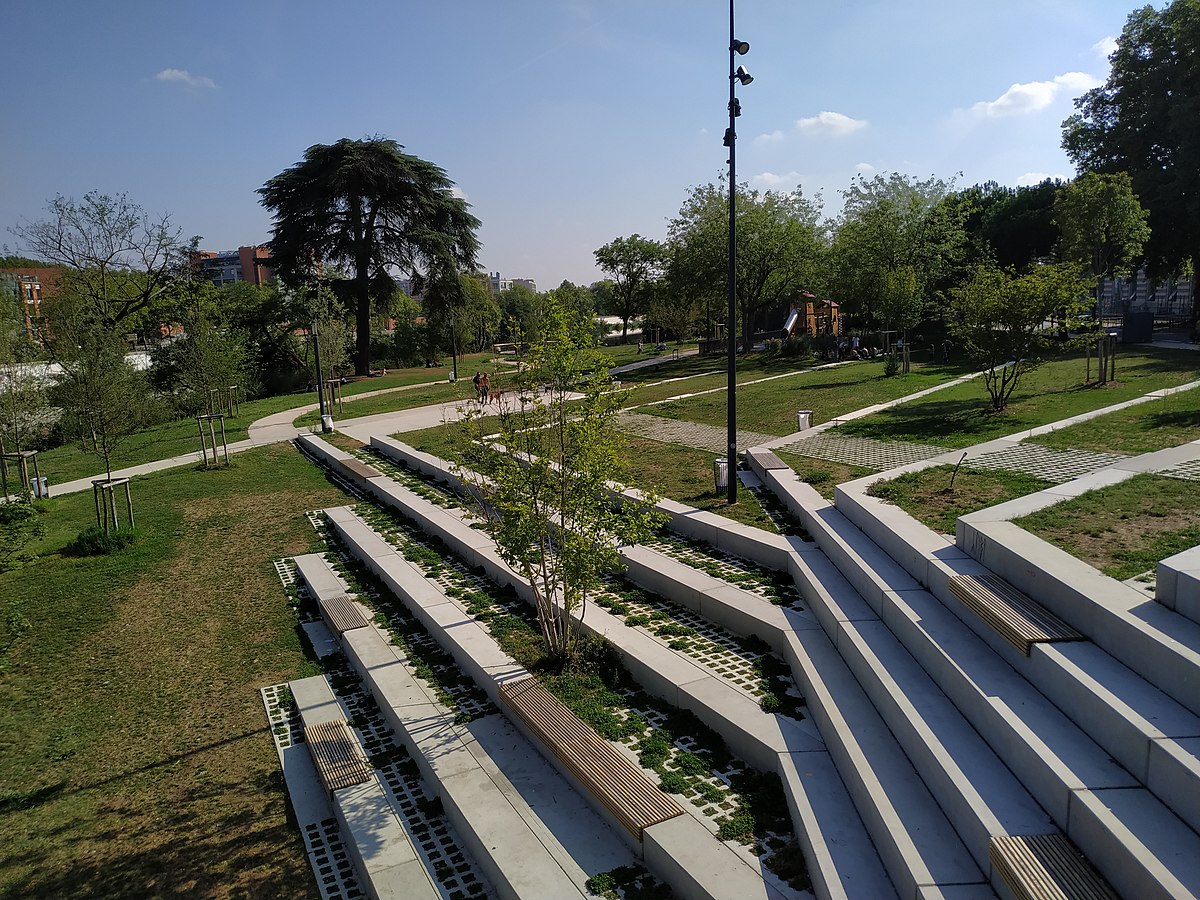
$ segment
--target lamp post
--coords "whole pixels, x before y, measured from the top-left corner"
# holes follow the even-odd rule
[[[748,42],[736,40],[734,25],[734,0],[730,0],[729,89],[729,125],[723,142],[729,151],[729,228],[727,285],[728,295],[728,371],[727,406],[727,503],[734,504],[737,498],[736,373],[736,216],[735,206],[736,186],[736,141],[735,120],[741,113],[740,104],[735,95],[736,84],[748,85],[753,79],[744,66],[735,66],[736,56],[746,54],[750,48]]]

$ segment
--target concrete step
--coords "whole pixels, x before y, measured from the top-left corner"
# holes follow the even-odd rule
[[[1115,658],[1193,712],[1200,716],[1200,624],[1148,599],[1137,590],[1100,573],[1096,569],[1007,521],[992,521],[974,514],[959,519],[959,544],[978,561],[1081,632]]]
[[[871,534],[886,533],[891,546],[907,546],[908,560],[924,554],[919,567],[931,591],[969,628],[1088,734],[1091,738],[1190,825],[1200,830],[1200,760],[1195,749],[1200,732],[1200,718],[1090,641],[1038,644],[1027,658],[1016,652],[973,613],[963,608],[951,594],[949,579],[956,575],[989,571],[956,548],[935,547],[936,535],[897,508],[842,486],[838,489],[839,509],[853,510],[856,522],[868,524]]]
[[[372,898],[402,900],[439,900],[441,894],[428,872],[424,860],[419,857],[403,825],[397,816],[373,769],[365,778],[331,791],[330,801],[353,859],[361,884]],[[323,675],[291,682],[290,687],[306,731],[336,724],[344,726],[346,716]]]
[[[1144,804],[1162,804],[1086,733],[1002,659],[994,649],[929,592],[914,586],[911,590],[883,591],[879,596],[881,619],[1061,828],[1076,842],[1080,820],[1071,820],[1072,801],[1080,791],[1141,790]],[[878,547],[835,511],[800,486],[789,492],[819,547],[831,546],[843,565],[867,566]],[[1115,814],[1097,818],[1091,834],[1093,846],[1105,846],[1104,854],[1091,860],[1106,877],[1128,870],[1141,871],[1149,880],[1158,867],[1170,873],[1171,862],[1137,849],[1136,842],[1145,838]],[[1187,743],[1175,742],[1160,748],[1158,756],[1163,783],[1193,783]],[[1033,651],[1040,661],[1059,659],[1087,643],[1037,645]],[[883,575],[842,570],[849,581],[873,586],[882,581],[895,581],[894,570],[886,567]],[[945,570],[962,563],[934,561],[927,571],[929,580],[946,579]],[[1187,825],[1175,818],[1179,825],[1199,840]],[[1129,833],[1130,840],[1120,840],[1121,831]],[[1178,839],[1187,844],[1186,833]]]
[[[936,896],[939,890],[949,894],[961,886],[987,887],[987,878],[924,783],[829,638],[821,630],[803,630],[789,635],[787,655],[836,767],[900,897]]]
[[[1155,594],[1156,601],[1200,624],[1200,545],[1174,555],[1160,562],[1157,567]]]

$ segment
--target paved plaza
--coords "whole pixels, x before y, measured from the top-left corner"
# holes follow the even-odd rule
[[[883,471],[933,458],[949,452],[946,448],[933,445],[895,441],[889,442],[866,438],[839,435],[836,431],[828,431],[787,444],[775,446],[776,450],[865,468],[877,471]]]
[[[1106,468],[1127,458],[1121,454],[1074,450],[1055,450],[1035,444],[1019,443],[969,459],[968,465],[975,468],[996,469],[1025,473],[1053,483],[1062,483]]]

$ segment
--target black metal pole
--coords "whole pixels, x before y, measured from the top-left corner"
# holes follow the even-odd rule
[[[735,94],[735,53],[734,0],[730,0],[729,83],[729,129],[728,133],[729,165],[729,233],[727,282],[728,298],[728,376],[727,399],[727,499],[729,504],[735,503],[737,499],[736,374],[736,304],[735,300],[736,258],[736,219],[735,206],[736,184],[736,144],[735,121],[737,108]]]

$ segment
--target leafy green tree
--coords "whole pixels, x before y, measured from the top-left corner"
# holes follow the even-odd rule
[[[611,280],[615,312],[622,320],[622,343],[627,339],[629,321],[647,311],[655,282],[660,278],[666,263],[666,253],[662,243],[634,234],[628,237],[618,237],[593,252],[598,266]]]
[[[1150,235],[1145,250],[1152,275],[1176,274],[1184,265],[1200,258],[1200,127],[1200,52],[1200,1],[1174,0],[1161,9],[1146,5],[1130,13],[1112,57],[1108,81],[1074,101],[1078,112],[1063,122],[1063,147],[1080,171],[1112,174],[1128,172],[1132,180],[1132,187],[1149,212]]]
[[[542,323],[546,309],[546,297],[523,285],[513,285],[501,291],[498,297],[501,314],[501,334],[506,341],[537,340],[542,332]]]
[[[951,183],[933,178],[923,181],[896,173],[877,175],[869,180],[860,175],[843,194],[845,204],[833,238],[830,295],[842,304],[843,312],[861,324],[880,325],[896,329],[910,327],[924,317],[936,289],[956,270],[965,252],[967,240],[964,224],[968,208],[942,202],[950,194]]]
[[[86,300],[61,293],[49,306],[50,324],[55,358],[63,368],[63,373],[52,392],[55,401],[63,410],[67,433],[75,433],[82,451],[95,453],[103,462],[106,475],[111,478],[115,453],[124,440],[154,419],[157,406],[144,375],[133,368],[125,358],[125,343],[120,335],[102,327],[96,322],[95,311]]]
[[[23,222],[12,230],[30,251],[64,270],[62,290],[88,306],[98,326],[107,330],[142,326],[148,316],[156,326],[161,319],[154,308],[168,300],[187,267],[187,247],[181,243],[179,230],[172,226],[169,215],[150,216],[124,194],[112,195],[89,191],[80,202],[58,195],[48,206],[50,218],[33,222]]]
[[[1078,266],[1070,262],[1038,266],[1025,275],[980,265],[966,283],[952,292],[951,333],[970,358],[984,368],[983,379],[994,411],[1004,410],[1021,379],[1040,364],[1047,351],[1062,346],[1048,326],[1049,321],[1072,318],[1086,307],[1087,285]]]
[[[741,321],[744,348],[750,348],[757,314],[774,311],[782,324],[780,309],[803,290],[818,290],[822,281],[825,234],[821,225],[819,201],[810,201],[798,190],[791,192],[760,192],[741,185],[737,195],[737,237],[735,302]],[[709,304],[713,315],[722,315],[722,298],[727,298],[729,205],[726,185],[722,182],[694,188],[675,219],[668,226],[673,263],[669,275],[674,290],[685,291]]]
[[[219,290],[201,277],[194,277],[183,287],[171,321],[182,325],[183,333],[178,339],[160,344],[152,353],[151,382],[167,398],[181,415],[195,415],[203,412],[212,413],[219,411],[213,402],[215,391],[222,394],[235,384],[249,397],[255,393],[251,383],[244,335],[230,324],[228,310],[218,304]]]
[[[1134,193],[1130,176],[1125,173],[1106,174],[1086,173],[1059,191],[1054,208],[1055,222],[1061,230],[1060,252],[1063,258],[1079,262],[1096,279],[1128,275],[1134,262],[1140,257],[1143,246],[1152,234],[1146,222],[1148,214]]]
[[[274,216],[274,234],[270,243],[272,266],[288,284],[297,285],[310,278],[314,262],[345,267],[346,274],[329,280],[332,288],[356,319],[355,372],[361,376],[370,373],[370,327],[373,304],[390,302],[395,284],[389,270],[394,267],[418,277],[450,261],[457,267],[473,268],[478,245],[475,233],[480,221],[468,212],[468,204],[453,193],[453,184],[439,166],[405,153],[396,141],[377,137],[360,140],[343,139],[332,145],[314,145],[305,151],[304,159],[267,182],[257,193]]]
[[[15,290],[11,293],[5,290],[4,276],[0,274],[0,453],[31,449],[37,438],[39,430],[51,421],[46,395],[44,380],[30,363],[37,358],[38,349],[25,333],[24,318],[20,300]]]
[[[503,559],[526,578],[532,588],[546,652],[553,659],[570,655],[587,602],[605,575],[619,568],[618,546],[647,540],[662,520],[652,509],[652,500],[614,505],[607,494],[607,482],[623,479],[622,434],[615,424],[622,402],[608,375],[610,359],[597,350],[590,319],[570,315],[551,293],[542,325],[543,336],[532,343],[524,365],[512,381],[514,388],[499,405],[499,449],[485,444],[479,416],[469,414],[463,426],[471,451],[465,460],[481,500],[480,509]]]

